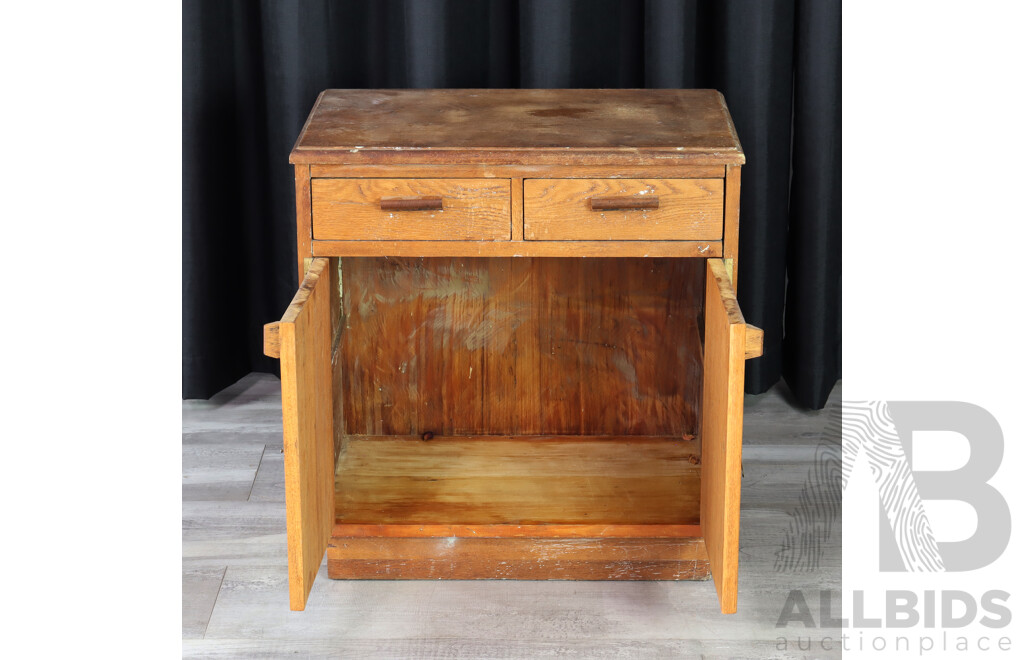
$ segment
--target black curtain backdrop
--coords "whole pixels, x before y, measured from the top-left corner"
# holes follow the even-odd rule
[[[296,289],[293,174],[287,155],[318,93],[324,88],[716,88],[724,93],[747,157],[742,176],[739,297],[747,321],[765,329],[764,357],[747,362],[747,392],[762,393],[783,377],[802,406],[821,408],[840,373],[841,191],[840,2],[829,0],[383,0],[379,1],[279,0],[185,0],[183,10],[183,396],[204,399],[251,371],[276,372],[277,362],[262,356],[262,324],[278,319]]]

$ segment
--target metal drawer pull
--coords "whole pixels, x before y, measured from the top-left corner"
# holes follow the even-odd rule
[[[646,195],[642,196],[594,197],[590,199],[590,203],[592,211],[623,210],[653,210],[659,208],[659,198],[654,195]]]
[[[442,197],[437,196],[433,197],[405,198],[382,198],[380,202],[380,209],[383,211],[420,211],[443,210],[443,206]]]

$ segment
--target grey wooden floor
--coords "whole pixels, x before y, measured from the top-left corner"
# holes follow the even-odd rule
[[[251,374],[208,401],[183,401],[183,633],[185,657],[218,657],[442,657],[525,658],[554,656],[589,657],[840,657],[839,651],[825,652],[816,642],[838,630],[775,627],[790,589],[803,589],[811,611],[817,615],[819,590],[841,590],[841,536],[838,522],[826,542],[816,571],[778,571],[775,558],[786,543],[786,532],[818,453],[820,438],[829,410],[841,398],[838,385],[824,412],[795,410],[783,385],[746,400],[742,504],[739,614],[720,615],[712,582],[332,581],[323,565],[304,613],[288,610],[282,441],[278,379],[265,374]],[[813,643],[809,654],[797,651],[797,642],[807,648],[808,636]],[[778,650],[780,636],[788,640],[788,651]]]

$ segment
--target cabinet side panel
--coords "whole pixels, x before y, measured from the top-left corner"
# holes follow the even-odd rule
[[[294,300],[280,323],[281,370],[290,605],[293,610],[303,610],[325,551],[334,520],[334,463],[333,401],[331,363],[330,277],[326,272],[328,259],[314,259]]]
[[[342,273],[343,264],[341,258],[329,258],[328,271],[330,275],[329,289],[330,309],[329,313],[332,327],[332,339],[330,355],[332,376],[332,400],[335,461],[342,452],[345,436],[344,414],[343,407],[344,396],[343,383],[343,357],[340,349],[341,343],[341,335],[344,331],[345,318],[342,312],[342,304],[343,288]]]
[[[312,226],[311,203],[310,169],[308,165],[295,165],[295,172],[297,257],[298,267],[298,281],[302,283],[305,271],[305,259],[312,257]]]
[[[724,262],[710,258],[707,262],[702,424],[701,524],[722,613],[736,612],[738,563],[744,365],[745,355],[745,326],[729,282]]]
[[[740,193],[740,179],[741,165],[726,166],[724,210],[724,217],[723,256],[731,266],[730,276],[735,291],[738,274],[739,215]]]

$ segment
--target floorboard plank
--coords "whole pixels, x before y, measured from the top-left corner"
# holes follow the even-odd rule
[[[195,444],[183,445],[182,469],[183,473],[182,501],[246,501],[249,497],[265,447],[257,444],[218,443],[214,444]]]
[[[216,568],[183,570],[182,575],[183,604],[182,611],[182,639],[200,639],[204,636],[226,571],[226,567]]]
[[[277,502],[283,505],[285,501],[284,460],[283,450],[267,448],[262,457],[248,500],[252,502]]]

